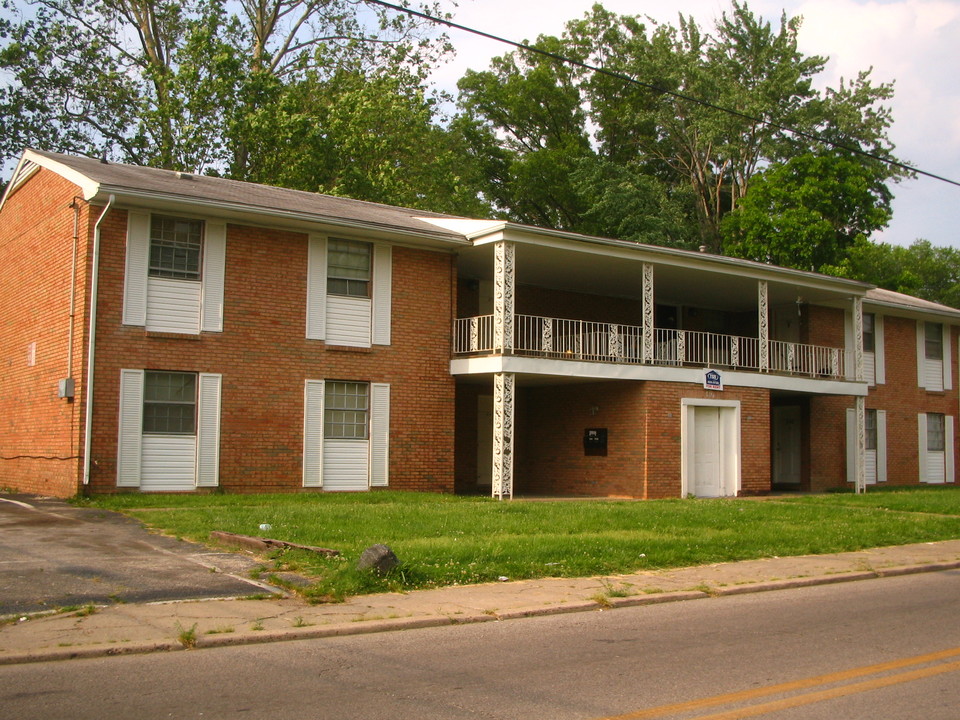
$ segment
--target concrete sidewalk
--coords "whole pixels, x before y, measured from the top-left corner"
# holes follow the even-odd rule
[[[663,571],[650,571],[599,578],[530,580],[356,597],[341,604],[310,605],[295,597],[271,599],[219,599],[187,602],[120,604],[99,607],[91,614],[76,612],[14,620],[0,627],[0,664],[7,664],[210,647],[378,632],[434,626],[494,621],[550,614],[589,611],[885,577],[914,573],[960,569],[960,540],[882,548],[833,555],[774,558]]]

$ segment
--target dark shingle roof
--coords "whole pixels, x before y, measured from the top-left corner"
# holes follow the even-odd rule
[[[239,210],[285,214],[305,219],[364,224],[466,243],[464,236],[418,218],[453,218],[453,216],[320,194],[199,175],[192,175],[154,168],[102,162],[97,159],[33,150],[29,152],[58,163],[85,176],[100,186],[98,196],[114,192],[177,199],[192,203],[229,205]]]

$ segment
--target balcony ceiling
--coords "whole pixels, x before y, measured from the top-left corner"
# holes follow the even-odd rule
[[[739,266],[726,259],[721,262],[709,262],[714,256],[704,255],[702,267],[695,267],[699,258],[696,253],[684,253],[683,263],[659,262],[654,258],[639,255],[634,259],[597,252],[586,252],[540,245],[516,243],[516,282],[520,285],[532,285],[579,293],[640,300],[642,296],[642,262],[654,263],[654,290],[657,303],[729,310],[744,310],[757,308],[757,278],[768,279],[770,306],[798,301],[846,307],[853,295],[849,287],[826,287],[832,283],[816,275],[782,271],[751,263]],[[494,271],[494,249],[491,243],[459,251],[458,270],[462,278],[493,281]]]

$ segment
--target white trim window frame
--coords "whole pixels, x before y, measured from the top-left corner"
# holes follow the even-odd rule
[[[304,421],[303,486],[329,490],[352,491],[365,490],[371,487],[388,487],[389,481],[390,384],[372,383],[357,381],[306,379],[304,393]]]
[[[919,413],[918,418],[918,445],[919,479],[921,483],[939,484],[955,482],[954,454],[955,450],[954,416],[937,413]]]
[[[917,332],[917,352],[918,386],[932,392],[940,392],[952,389],[952,359],[951,326],[945,323],[921,321],[916,322]]]
[[[392,246],[380,243],[312,235],[308,239],[308,257],[306,337],[336,345],[363,347],[391,344],[392,294]],[[361,262],[358,253],[348,252],[352,249],[369,248],[367,258]]]
[[[226,252],[226,224],[220,221],[155,214],[142,211],[129,211],[126,246],[123,317],[123,325],[142,326],[149,331],[197,334],[202,331],[221,332],[223,328],[224,283]]]
[[[188,490],[197,487],[215,487],[219,484],[221,391],[222,379],[220,374],[136,369],[121,369],[118,436],[117,486],[153,490]]]
[[[867,485],[887,482],[887,414],[885,410],[867,408],[865,414],[865,482]],[[857,445],[856,432],[856,410],[849,407],[846,411],[846,460],[847,468],[846,479],[848,483],[856,485],[856,449]]]

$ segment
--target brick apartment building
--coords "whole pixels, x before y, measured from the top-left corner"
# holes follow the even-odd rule
[[[0,203],[0,487],[58,496],[125,491],[358,491],[379,488],[469,493],[578,495],[644,498],[752,494],[778,489],[816,490],[847,485],[945,483],[955,479],[960,311],[852,281],[726,258],[487,220],[467,219],[245,183],[26,150]]]

